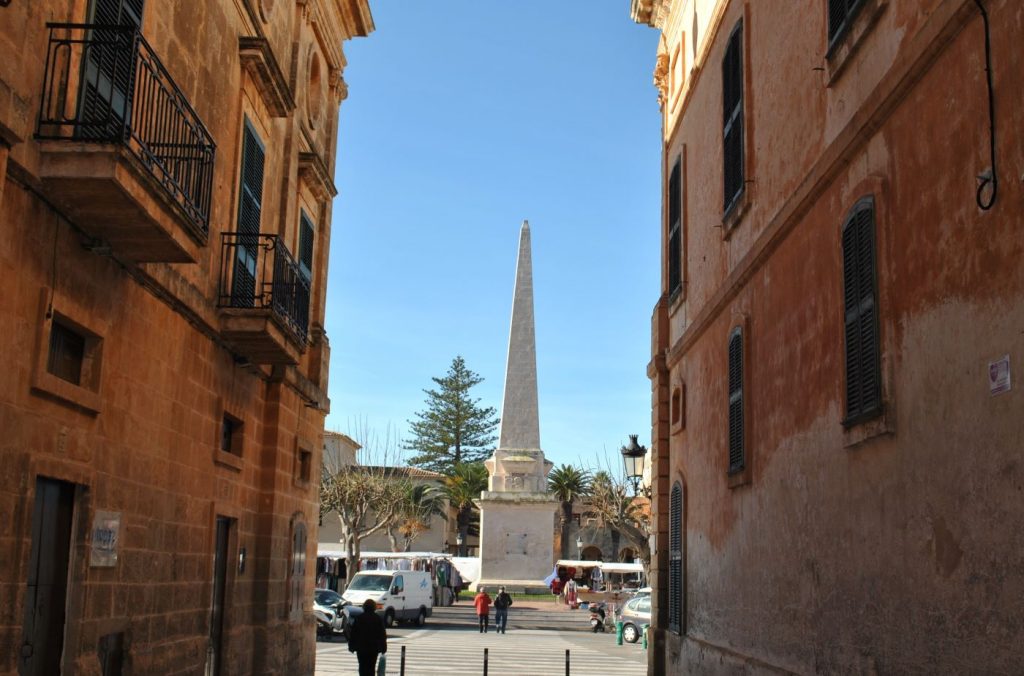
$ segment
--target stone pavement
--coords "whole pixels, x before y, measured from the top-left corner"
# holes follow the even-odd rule
[[[406,674],[413,676],[420,674],[483,675],[483,650],[488,648],[488,676],[539,675],[561,676],[565,674],[565,650],[570,650],[570,675],[597,674],[612,676],[640,676],[646,674],[646,653],[639,644],[616,646],[614,634],[593,634],[588,631],[587,614],[583,612],[533,610],[512,606],[508,634],[479,633],[471,606],[459,605],[449,608],[437,608],[424,628],[400,625],[389,630],[388,675],[399,675],[401,647],[406,647]],[[355,656],[349,653],[344,639],[339,636],[334,641],[317,643],[316,676],[357,673]],[[543,629],[525,626],[536,622],[551,628]]]

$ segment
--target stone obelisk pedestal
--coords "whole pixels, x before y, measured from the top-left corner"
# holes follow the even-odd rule
[[[477,503],[481,510],[480,539],[481,569],[477,587],[503,585],[511,589],[545,589],[544,580],[551,572],[554,561],[554,540],[555,512],[559,503],[547,490],[547,476],[553,465],[546,460],[540,447],[530,237],[529,224],[524,221],[521,232],[513,306],[499,445],[492,457],[485,462],[490,475],[488,488]]]

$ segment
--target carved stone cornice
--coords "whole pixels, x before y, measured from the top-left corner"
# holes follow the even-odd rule
[[[668,92],[669,56],[665,53],[660,53],[657,55],[655,68],[653,74],[653,82],[658,91],[658,100],[659,106],[663,106],[667,99]]]
[[[254,81],[262,99],[273,117],[286,117],[296,108],[295,100],[286,78],[280,68],[267,39],[263,37],[244,37],[239,37],[239,48],[242,65]]]
[[[313,152],[299,152],[299,158],[298,171],[299,177],[310,189],[319,201],[328,201],[337,195],[337,190],[327,167],[320,155]]]
[[[670,5],[670,0],[631,0],[631,18],[637,23],[643,23],[660,30],[664,28],[669,13]]]

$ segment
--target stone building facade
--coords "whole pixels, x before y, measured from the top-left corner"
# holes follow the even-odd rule
[[[0,674],[311,674],[315,650],[311,598],[321,440],[326,412],[329,345],[323,327],[339,102],[345,98],[343,42],[374,30],[367,0],[214,0],[180,3],[133,0],[18,0],[0,5],[0,309],[5,376],[0,384]]]
[[[1024,545],[1014,526],[1024,520],[1024,422],[1020,364],[1024,362],[1024,231],[1021,227],[1024,110],[1020,85],[1024,78],[1024,5],[1013,0],[881,0],[632,0],[632,17],[661,31],[654,77],[663,114],[663,275],[652,323],[652,418],[656,595],[650,673],[1012,673],[1024,662]]]

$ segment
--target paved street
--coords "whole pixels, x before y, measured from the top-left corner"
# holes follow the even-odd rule
[[[398,626],[389,631],[388,674],[399,674],[401,647],[406,647],[406,674],[413,676],[420,674],[483,674],[483,649],[488,648],[488,676],[541,675],[562,676],[565,672],[565,650],[570,650],[570,674],[600,674],[610,676],[639,676],[646,673],[646,653],[639,644],[616,646],[613,634],[593,634],[585,631],[586,613],[578,612],[559,617],[556,613],[532,612],[525,609],[512,613],[508,634],[501,635],[492,631],[482,636],[472,624],[471,608],[456,607],[437,609],[425,628]],[[356,658],[348,652],[344,639],[339,636],[334,641],[317,643],[317,675],[356,674]],[[526,624],[552,627],[548,629],[525,628]]]

